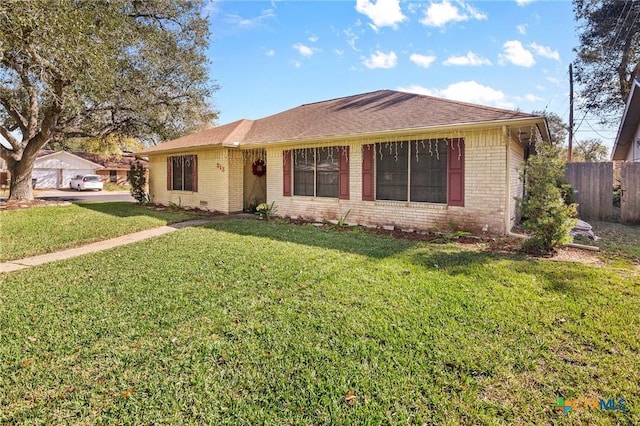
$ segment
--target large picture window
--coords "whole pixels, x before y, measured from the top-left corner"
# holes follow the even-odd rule
[[[301,196],[312,196],[321,197],[338,198],[339,194],[339,179],[341,155],[341,151],[339,147],[324,147],[318,148],[297,149],[293,151],[293,194]]]
[[[447,167],[448,143],[444,140],[426,140],[421,141],[381,143],[375,144],[376,164],[376,199],[418,202],[447,203]]]
[[[168,163],[167,172],[168,174],[167,179],[168,189],[173,190],[190,191],[197,192],[197,155],[184,155],[182,156],[172,156],[167,158]]]

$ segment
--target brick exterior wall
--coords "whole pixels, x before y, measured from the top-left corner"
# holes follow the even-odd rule
[[[350,211],[347,222],[368,225],[393,225],[397,227],[428,230],[439,229],[446,230],[452,225],[458,229],[495,234],[504,234],[505,230],[506,174],[506,141],[501,128],[479,132],[457,133],[453,135],[425,135],[425,138],[463,137],[465,141],[465,207],[455,207],[439,204],[392,201],[362,201],[362,145],[381,141],[372,140],[362,141],[339,141],[318,146],[350,146],[350,200],[344,200],[296,196],[283,197],[283,151],[296,146],[267,148],[268,171],[267,176],[267,202],[275,201],[280,215],[318,220],[323,219],[338,219]],[[519,176],[517,171],[522,161],[522,147],[511,149],[512,164],[510,168],[511,192],[514,196],[518,194]],[[510,209],[515,216],[515,201],[511,201]]]
[[[506,176],[507,139],[501,128],[471,132],[458,132],[453,135],[426,135],[410,139],[464,138],[465,144],[465,207],[456,207],[443,204],[394,201],[362,201],[362,155],[363,145],[386,141],[380,140],[345,140],[319,144],[309,144],[304,147],[337,146],[349,146],[349,201],[330,198],[297,196],[283,197],[283,151],[300,147],[295,145],[270,147],[265,150],[267,170],[266,177],[266,202],[276,202],[279,215],[315,220],[337,220],[349,212],[347,222],[365,225],[393,225],[399,228],[421,230],[447,230],[452,227],[477,233],[504,234],[507,217],[512,225],[517,217],[515,197],[522,195],[522,184],[520,176],[524,160],[524,149],[517,142],[511,141],[509,152],[510,206],[505,213],[505,204],[507,199]],[[241,211],[247,200],[248,179],[253,178],[247,167],[247,155],[236,149],[216,147],[182,152],[173,155],[185,155],[194,154],[198,156],[198,192],[180,191],[166,191],[167,154],[151,155],[149,160],[151,201],[163,205],[171,203],[228,213]]]
[[[193,207],[225,213],[237,212],[242,210],[243,181],[242,176],[242,154],[226,148],[216,147],[206,149],[182,152],[173,154],[151,155],[149,159],[150,180],[149,185],[151,202],[163,205],[174,203],[186,207]],[[198,192],[167,190],[167,157],[173,155],[192,155],[198,155]]]

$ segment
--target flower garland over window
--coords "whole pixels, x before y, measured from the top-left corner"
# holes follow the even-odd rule
[[[266,171],[266,165],[264,160],[262,159],[256,159],[252,164],[252,174],[258,177],[261,177],[265,175]]]

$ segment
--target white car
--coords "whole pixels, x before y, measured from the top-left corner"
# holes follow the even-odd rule
[[[75,189],[79,191],[90,189],[94,189],[100,191],[103,189],[103,183],[100,176],[91,174],[80,174],[71,179],[70,184],[70,189]]]

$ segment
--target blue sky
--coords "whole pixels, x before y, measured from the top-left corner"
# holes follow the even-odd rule
[[[528,112],[548,109],[569,122],[569,100],[568,65],[576,58],[572,48],[577,46],[577,31],[570,1],[527,0],[463,1],[451,0],[417,1],[392,0],[312,1],[213,1],[207,5],[212,35],[208,56],[211,62],[210,75],[222,87],[213,96],[213,104],[220,112],[218,124],[224,124],[243,118],[256,119],[304,104],[383,89],[399,90]],[[576,111],[576,139],[599,138],[611,148],[619,122],[614,120],[608,130],[593,117]]]

